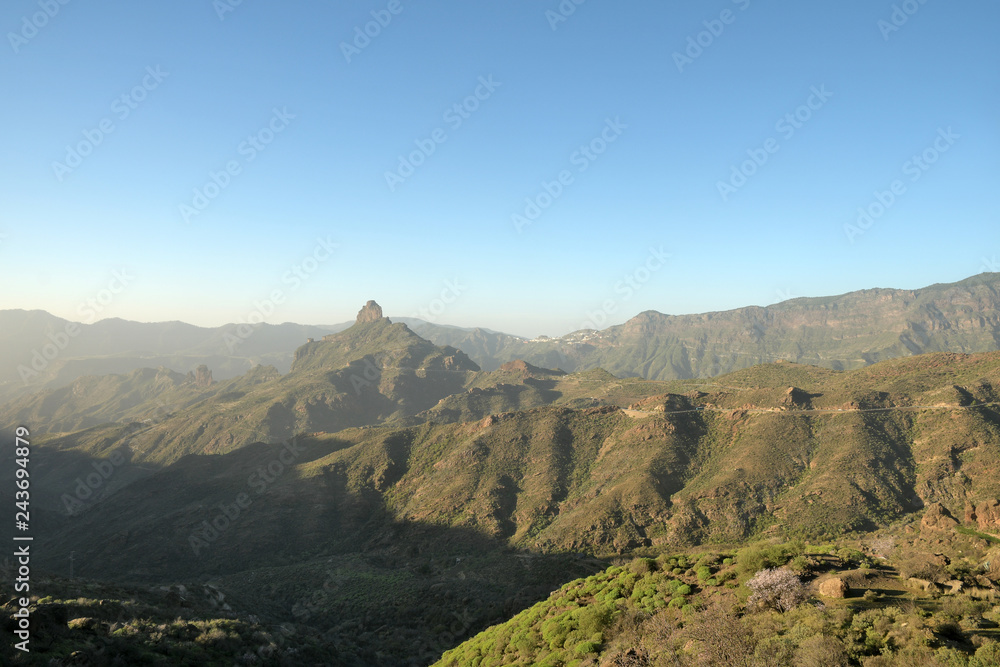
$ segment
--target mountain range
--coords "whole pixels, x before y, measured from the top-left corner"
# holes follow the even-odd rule
[[[707,377],[781,359],[839,369],[856,368],[884,359],[936,351],[978,352],[996,349],[1000,340],[1000,274],[986,273],[955,283],[934,285],[918,290],[870,289],[834,297],[792,299],[775,305],[693,315],[667,315],[650,310],[602,331],[582,330],[556,338],[527,339],[486,329],[445,326],[411,318],[395,318],[418,335],[438,345],[448,345],[462,350],[483,369],[494,370],[506,362],[521,359],[542,367],[574,371],[600,367],[617,375],[661,379]],[[215,328],[197,327],[178,322],[141,323],[109,318],[90,324],[76,324],[41,311],[0,310],[0,390],[8,395],[25,388],[63,386],[83,375],[127,373],[137,368],[162,366],[183,374],[202,364],[209,366],[218,380],[236,377],[255,365],[272,365],[283,374],[291,367],[294,350],[305,341],[347,329],[351,323],[321,326],[230,324]],[[75,324],[76,335],[64,335]]]
[[[206,590],[227,600],[210,611],[239,629],[240,640],[177,639],[193,657],[210,644],[223,661],[258,632],[284,632],[294,651],[316,656],[311,664],[428,664],[486,628],[507,621],[573,579],[593,575],[617,560],[686,553],[712,570],[725,568],[696,554],[733,552],[751,543],[856,544],[879,532],[920,542],[913,552],[955,560],[947,576],[993,590],[982,564],[1000,526],[1000,354],[996,350],[993,277],[909,293],[875,290],[829,300],[797,300],[773,307],[678,318],[648,312],[605,331],[508,344],[494,351],[485,366],[459,347],[433,342],[368,302],[352,325],[313,331],[292,350],[287,370],[257,363],[242,374],[218,378],[206,364],[181,372],[162,366],[101,375],[61,376],[0,403],[0,434],[7,442],[18,425],[31,430],[33,561],[54,592],[126,585],[122,605],[161,605],[156,617],[169,618],[188,596],[163,598],[162,590]],[[96,636],[125,641],[111,626],[101,635],[83,621],[82,593],[76,603],[37,598],[38,608],[75,616],[53,624],[53,657],[73,638],[97,652]],[[727,347],[733,370],[706,378],[665,363],[692,350]],[[0,502],[14,506],[15,453],[7,447],[0,470]],[[575,353],[562,365],[501,357],[520,346],[547,360],[561,346]],[[708,579],[674,566],[678,586],[711,591]],[[605,643],[593,633],[564,648],[596,655]],[[539,624],[522,655],[548,656]],[[776,360],[740,364],[751,344]],[[495,651],[483,638],[451,656]],[[485,340],[495,332],[449,330],[451,334]],[[678,335],[702,330],[700,349]],[[173,343],[163,340],[153,352],[167,355]],[[864,349],[852,362],[837,352]],[[626,356],[639,372],[622,371]],[[646,563],[637,576],[662,566]]]

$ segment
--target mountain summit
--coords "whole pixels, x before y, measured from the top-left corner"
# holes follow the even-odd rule
[[[356,323],[359,324],[375,322],[383,318],[383,312],[381,307],[373,300],[369,300],[359,312],[356,319]]]

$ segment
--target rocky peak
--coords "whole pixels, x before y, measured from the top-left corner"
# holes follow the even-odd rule
[[[382,308],[373,300],[369,300],[359,312],[357,316],[356,323],[359,324],[379,321],[383,316]]]
[[[193,382],[198,388],[206,388],[211,386],[214,382],[212,375],[212,371],[205,365],[203,364],[198,366],[194,372],[189,371],[186,377],[187,382]]]

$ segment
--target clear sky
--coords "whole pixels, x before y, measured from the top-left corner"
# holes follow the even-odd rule
[[[875,287],[914,288],[999,269],[1000,83],[1000,4],[990,0],[783,2],[717,0],[697,3],[525,0],[483,2],[190,0],[179,2],[92,3],[81,0],[7,0],[0,8],[0,129],[0,308],[40,308],[73,320],[112,316],[144,321],[177,320],[212,326],[265,314],[267,321],[324,324],[350,320],[367,299],[377,299],[388,314],[532,335],[561,335],[587,324],[614,324],[648,309],[676,315]]]

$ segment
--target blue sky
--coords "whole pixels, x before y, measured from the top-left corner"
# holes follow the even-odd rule
[[[388,314],[529,334],[561,335],[587,323],[614,324],[648,308],[679,315],[876,287],[914,288],[978,274],[999,257],[997,184],[1000,173],[1000,45],[995,38],[1000,5],[986,1],[771,3],[749,0],[691,3],[574,1],[278,3],[196,0],[174,3],[87,3],[80,0],[8,0],[0,10],[0,78],[3,82],[0,186],[0,308],[38,308],[81,321],[86,300],[104,296],[98,316],[215,325],[265,315],[270,322],[333,323],[351,319],[366,299],[377,299]],[[859,207],[874,214],[859,227]]]

